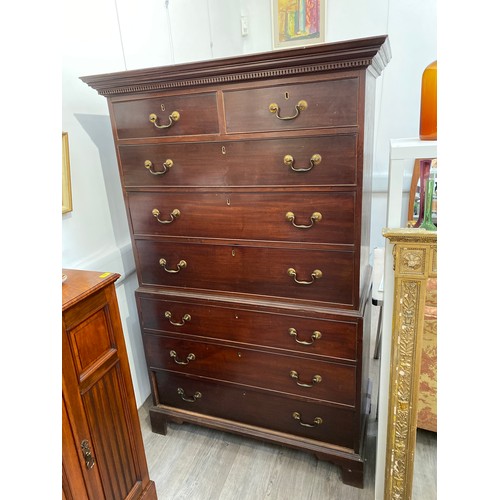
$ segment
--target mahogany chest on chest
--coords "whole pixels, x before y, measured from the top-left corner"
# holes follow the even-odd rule
[[[167,420],[191,422],[309,451],[341,466],[345,483],[363,485],[363,434],[369,406],[368,377],[370,265],[369,247],[375,80],[391,57],[386,36],[370,38],[208,61],[85,77],[81,79],[108,99],[112,125],[140,286],[136,295],[154,402],[150,413],[153,430],[165,434]]]

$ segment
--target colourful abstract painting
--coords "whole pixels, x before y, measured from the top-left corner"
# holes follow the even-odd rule
[[[297,46],[324,42],[324,21],[326,0],[273,0],[273,26],[274,44],[275,48],[291,46]]]

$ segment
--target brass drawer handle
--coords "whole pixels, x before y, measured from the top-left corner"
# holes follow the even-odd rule
[[[301,414],[298,412],[294,412],[293,411],[292,416],[295,420],[298,420],[300,425],[304,427],[312,428],[320,425],[323,423],[323,419],[320,417],[315,417],[313,421],[315,423],[313,424],[309,424],[301,421]]]
[[[289,268],[287,271],[288,276],[293,277],[294,281],[299,284],[302,285],[308,285],[312,284],[316,280],[322,278],[322,271],[317,269],[312,272],[311,274],[312,280],[310,281],[303,281],[297,280],[296,276],[297,276],[296,270],[293,268]]]
[[[171,159],[167,159],[163,164],[163,170],[159,171],[155,171],[154,168],[153,164],[150,160],[146,160],[144,163],[145,168],[153,175],[162,175],[166,173],[167,169],[169,169],[173,166],[173,162]]]
[[[316,222],[320,222],[322,219],[322,214],[319,212],[314,212],[311,216],[310,218],[311,222],[309,225],[300,225],[295,223],[295,214],[292,212],[287,212],[285,216],[287,221],[291,222],[294,227],[302,229],[306,229],[311,228],[314,224]]]
[[[170,220],[161,220],[160,217],[160,211],[156,208],[152,210],[152,215],[156,218],[159,223],[164,224],[169,224],[173,222],[173,221],[181,215],[180,211],[181,210],[175,209],[170,213]]]
[[[179,112],[175,111],[173,111],[169,116],[169,123],[166,125],[159,125],[158,123],[158,119],[157,115],[153,113],[149,115],[149,121],[154,124],[155,127],[161,129],[168,128],[172,126],[173,124],[179,120],[180,116]]]
[[[199,391],[195,392],[192,398],[186,397],[183,389],[178,387],[177,392],[184,401],[192,403],[196,402],[196,401],[202,397],[202,395]]]
[[[177,273],[181,271],[181,269],[185,269],[187,266],[187,262],[184,260],[180,260],[178,264],[176,269],[167,269],[166,266],[167,262],[164,258],[160,258],[159,261],[160,266],[168,273]]]
[[[297,385],[301,387],[305,387],[310,388],[319,383],[322,381],[322,377],[319,375],[314,375],[312,379],[312,384],[310,384],[299,382],[299,375],[297,371],[293,370],[289,374],[291,378],[295,380]]]
[[[196,359],[194,354],[192,353],[188,354],[186,361],[182,361],[178,359],[176,351],[172,350],[170,352],[170,357],[173,358],[174,358],[175,363],[181,365],[187,365],[190,361],[194,361]]]
[[[294,171],[297,172],[307,172],[311,170],[314,166],[320,164],[322,159],[321,155],[317,154],[314,154],[310,159],[310,167],[308,168],[295,168],[294,165],[295,161],[292,155],[285,155],[283,161],[284,159],[284,164],[289,167]]]
[[[295,107],[296,111],[294,115],[286,117],[283,117],[279,116],[279,110],[280,112],[279,106],[275,103],[271,103],[269,106],[269,111],[272,113],[276,114],[276,117],[281,120],[290,120],[294,119],[299,116],[300,112],[306,110],[307,108],[307,102],[304,100],[300,100]]]
[[[187,322],[191,321],[191,317],[189,314],[185,314],[182,318],[182,322],[176,322],[172,321],[172,314],[170,311],[166,311],[165,314],[165,316],[173,326],[184,326],[186,322]]]
[[[90,446],[88,440],[84,439],[80,444],[85,462],[86,468],[90,470],[91,469],[93,468],[95,464],[95,460],[90,450]]]
[[[314,331],[311,336],[311,340],[310,342],[308,341],[298,340],[297,336],[297,332],[295,328],[290,328],[289,330],[289,334],[293,337],[297,343],[304,345],[311,345],[317,340],[321,338],[321,332],[317,331]]]

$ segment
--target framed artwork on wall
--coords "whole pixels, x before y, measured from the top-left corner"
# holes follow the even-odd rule
[[[71,185],[70,168],[69,149],[68,132],[62,132],[62,214],[67,213],[72,211],[72,198]]]
[[[273,46],[275,49],[309,45],[321,43],[325,41],[325,22],[326,4],[327,0],[271,0],[272,10]]]

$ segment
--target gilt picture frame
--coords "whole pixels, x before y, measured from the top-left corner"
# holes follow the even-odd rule
[[[273,48],[277,49],[309,45],[321,43],[325,42],[325,24],[326,6],[327,0],[271,0],[272,16]]]
[[[67,132],[62,132],[62,214],[63,214],[73,211],[72,200],[71,182],[70,167],[69,141]]]

